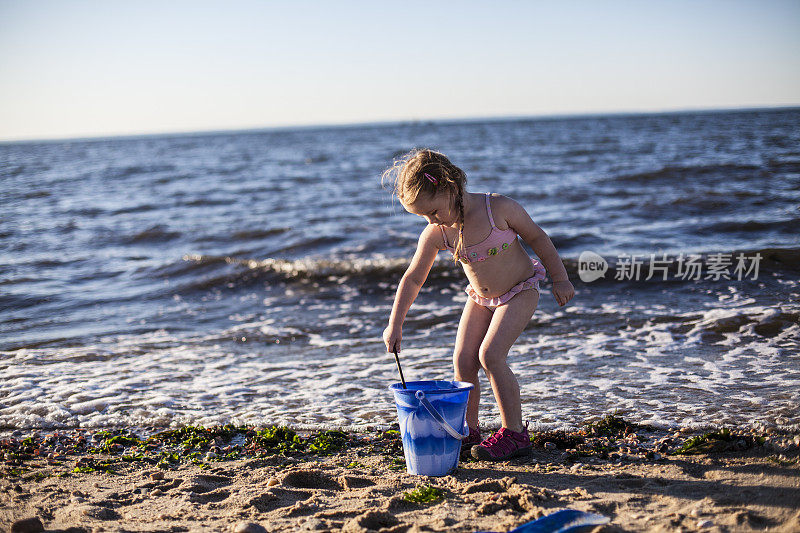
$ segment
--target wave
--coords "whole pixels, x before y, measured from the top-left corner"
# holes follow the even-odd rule
[[[787,160],[771,159],[767,161],[767,165],[771,171],[775,172],[784,173],[793,173],[795,174],[800,173],[800,160]]]
[[[17,176],[23,173],[25,169],[25,166],[21,164],[0,164],[0,176],[8,178]]]
[[[292,229],[288,227],[278,227],[264,230],[260,229],[234,231],[229,237],[235,240],[249,240],[260,239],[282,234]]]
[[[199,269],[205,269],[212,265],[234,265],[241,268],[234,273],[217,277],[216,282],[229,283],[237,280],[248,281],[267,279],[282,279],[286,281],[314,281],[339,283],[344,279],[356,278],[363,281],[385,281],[388,276],[402,276],[407,266],[408,259],[402,258],[391,259],[387,258],[355,259],[317,259],[305,258],[293,260],[273,258],[261,259],[244,259],[225,256],[193,255],[185,255],[183,261],[192,263]],[[431,274],[444,269],[444,265],[434,265]],[[202,281],[202,287],[206,288],[210,279]]]
[[[115,210],[109,214],[116,215],[149,211],[159,209],[159,207],[155,205],[151,204],[141,204],[139,205],[126,207]]]
[[[206,198],[197,198],[178,203],[179,205],[186,206],[211,206],[230,205],[236,202],[235,198],[222,199]]]
[[[781,310],[771,310],[764,313],[749,313],[745,311],[724,317],[705,317],[693,323],[688,323],[680,328],[687,326],[692,328],[686,333],[692,333],[697,330],[701,331],[706,341],[713,336],[721,336],[726,333],[737,333],[743,331],[750,330],[763,337],[775,337],[782,331],[798,324],[800,320],[800,313]]]
[[[575,148],[566,150],[562,155],[565,157],[570,157],[591,156],[607,154],[614,151],[618,150],[619,147],[617,143],[609,144],[606,145],[597,143],[597,147],[585,148]]]
[[[260,282],[280,281],[288,283],[312,281],[322,285],[348,283],[355,284],[365,292],[380,286],[394,286],[400,279],[408,266],[410,258],[391,258],[380,255],[365,258],[355,257],[336,259],[303,258],[294,260],[277,258],[253,259],[207,255],[190,254],[184,256],[179,264],[172,264],[161,268],[160,275],[169,276],[177,274],[198,275],[202,272],[217,274],[182,286],[183,290],[196,290],[227,286],[240,286]],[[760,253],[759,268],[759,277],[765,272],[778,271],[800,272],[800,248],[760,248],[762,249],[696,253],[701,272],[705,275],[710,265],[719,263],[713,256],[719,253],[730,254],[731,274],[740,252],[746,258],[745,266],[749,268],[755,255]],[[433,285],[448,285],[454,281],[463,281],[463,273],[448,260],[440,257],[435,262],[425,283]],[[669,274],[666,281],[658,274],[646,282],[650,284],[671,283],[677,280],[681,259],[678,255],[656,255],[657,266],[665,266]],[[565,258],[563,262],[571,280],[580,284],[578,258]],[[650,256],[639,255],[642,275],[638,281],[643,282],[650,266]],[[615,271],[619,265],[608,253],[605,257],[609,266],[609,271]],[[592,282],[598,284],[619,282],[607,273],[605,277]],[[218,272],[221,265],[226,267],[224,272]],[[751,279],[753,272],[741,279]]]
[[[11,178],[18,176],[29,175],[40,173],[49,170],[50,166],[40,162],[32,162],[0,164],[0,177]]]
[[[44,257],[32,258],[32,260],[19,263],[20,264],[36,268],[43,268],[58,267],[72,265],[79,262],[85,261],[88,257],[69,257],[69,258],[53,256],[48,257]]]
[[[640,337],[645,337],[655,329],[664,328],[674,335],[692,337],[705,342],[722,340],[725,334],[736,333],[753,333],[762,337],[774,337],[789,328],[797,326],[800,321],[800,312],[790,307],[778,308],[755,306],[747,306],[742,308],[728,309],[718,308],[705,310],[700,312],[672,313],[641,317],[626,318],[626,325],[636,331]]]
[[[585,232],[570,236],[564,235],[554,234],[550,237],[557,249],[562,249],[573,248],[577,246],[595,246],[603,244],[604,240],[597,234],[590,232]]]
[[[76,215],[82,217],[93,218],[106,213],[106,210],[98,207],[88,206],[83,206],[75,208],[64,210],[64,214],[69,215]]]
[[[767,222],[754,220],[738,221],[724,221],[715,223],[698,230],[702,232],[729,233],[738,233],[761,232],[771,230],[775,230],[788,233],[796,233],[798,228],[800,228],[800,219],[790,219],[792,220],[771,221]]]
[[[52,300],[54,297],[46,296],[25,295],[13,294],[7,294],[0,297],[0,311],[15,311],[44,304]]]
[[[22,197],[24,199],[30,199],[35,198],[48,197],[52,195],[51,191],[43,190],[32,190],[34,191],[29,191],[25,193]]]
[[[164,184],[169,184],[179,180],[188,179],[194,177],[192,173],[182,172],[180,173],[171,173],[156,179],[155,183],[163,185]]]
[[[165,172],[171,172],[176,170],[175,166],[170,164],[165,165],[133,165],[107,168],[103,174],[103,178],[107,180],[123,179],[134,175],[160,173]]]
[[[734,164],[713,164],[693,166],[667,165],[658,170],[646,172],[618,175],[611,178],[615,181],[630,183],[641,183],[645,184],[660,180],[669,181],[677,179],[689,179],[711,177],[729,179],[732,173],[738,176],[745,174],[758,174],[758,177],[766,177],[768,173],[761,166]]]
[[[0,286],[6,285],[10,285],[24,283],[29,283],[42,281],[42,278],[28,277],[18,277],[14,278],[10,278],[6,279],[0,278]]]
[[[197,233],[192,242],[208,244],[210,242],[216,242],[229,243],[239,241],[257,241],[284,234],[292,229],[289,227],[276,227],[268,229],[246,229],[234,231],[226,229],[218,233],[210,234]]]
[[[123,241],[130,244],[135,243],[157,241],[167,241],[181,236],[181,232],[169,231],[165,225],[157,224],[135,234],[123,238]]]

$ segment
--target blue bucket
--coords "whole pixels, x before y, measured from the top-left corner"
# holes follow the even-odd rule
[[[469,431],[466,421],[466,411],[469,394],[474,384],[458,381],[412,381],[406,383],[407,389],[400,383],[393,384],[389,387],[394,394],[408,474],[432,476],[443,476],[453,471],[458,465],[461,441],[469,436]]]

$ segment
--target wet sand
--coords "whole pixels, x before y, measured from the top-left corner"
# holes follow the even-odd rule
[[[407,475],[397,431],[296,433],[282,428],[184,428],[142,437],[125,430],[40,432],[7,437],[0,441],[4,459],[0,465],[0,531],[11,530],[14,523],[26,519],[35,532],[39,520],[45,530],[100,531],[464,531],[505,531],[565,507],[599,513],[611,518],[609,524],[594,528],[599,532],[644,531],[800,531],[800,437],[775,432],[725,431],[693,436],[689,430],[671,432],[630,424],[619,418],[611,417],[572,433],[555,432],[531,435],[535,445],[531,456],[497,464],[465,460],[453,474],[442,478]]]

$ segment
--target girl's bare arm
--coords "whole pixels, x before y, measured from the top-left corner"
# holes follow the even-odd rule
[[[500,203],[501,213],[507,222],[533,250],[543,263],[553,282],[568,281],[568,275],[561,259],[549,236],[533,221],[525,209],[513,199],[503,196]]]
[[[422,232],[418,241],[417,249],[408,268],[400,281],[389,321],[390,326],[401,326],[408,311],[424,283],[440,249],[438,244],[443,241],[436,225],[429,224]]]

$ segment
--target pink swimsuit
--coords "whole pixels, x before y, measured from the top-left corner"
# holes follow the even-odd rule
[[[489,221],[491,225],[491,231],[488,237],[480,243],[468,247],[459,254],[459,261],[466,263],[484,261],[490,256],[496,255],[511,246],[517,238],[517,233],[511,228],[503,231],[496,227],[492,215],[490,201],[490,193],[486,193],[486,204]],[[538,282],[545,277],[546,271],[542,264],[535,259],[531,259],[535,270],[535,275],[513,286],[508,292],[498,297],[488,298],[479,295],[469,283],[464,291],[477,303],[491,310],[505,303],[518,293],[527,289],[534,289],[539,292]],[[454,254],[454,249],[448,242],[444,229],[440,226],[446,248]],[[463,227],[460,234],[463,240]]]

